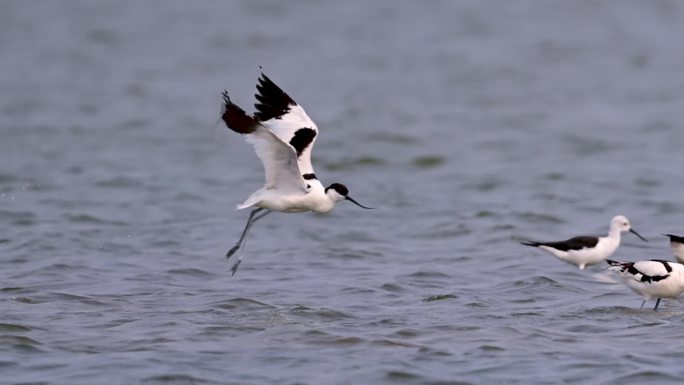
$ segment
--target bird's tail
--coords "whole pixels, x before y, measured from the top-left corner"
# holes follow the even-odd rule
[[[237,204],[236,210],[240,210],[251,207],[255,206],[261,200],[261,196],[258,194],[262,191],[258,189],[258,191],[249,196],[244,202],[238,205]]]
[[[609,267],[605,270],[614,272],[621,273],[630,268],[631,263],[627,262],[615,261],[616,260],[605,259],[606,263],[608,263]]]
[[[222,120],[224,121],[228,128],[235,132],[242,134],[249,134],[255,131],[259,123],[254,118],[250,116],[242,109],[231,101],[226,90],[222,94],[224,101],[222,116]]]
[[[670,241],[673,242],[684,243],[684,237],[671,234],[662,234],[670,238]]]
[[[539,246],[540,244],[539,242],[527,241],[522,241],[524,242],[519,242],[523,245],[535,247]]]

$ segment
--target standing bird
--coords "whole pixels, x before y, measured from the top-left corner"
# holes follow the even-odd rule
[[[672,250],[673,255],[679,263],[684,263],[684,237],[670,234],[663,234],[669,237],[670,241],[670,245]]]
[[[657,299],[654,311],[657,311],[661,298],[677,298],[684,290],[684,265],[664,260],[648,260],[633,262],[621,262],[610,260],[605,260],[610,266],[608,269],[619,273],[625,284],[636,293],[641,295],[643,299],[640,309],[642,309],[646,301],[655,298]]]
[[[262,73],[258,81],[255,107],[257,112],[251,116],[231,101],[227,92],[223,93],[224,102],[222,119],[230,130],[244,135],[248,143],[252,144],[264,167],[266,181],[264,187],[251,194],[237,209],[254,208],[250,213],[244,229],[239,239],[226,255],[228,259],[244,246],[248,232],[255,222],[273,211],[295,213],[311,211],[319,213],[328,213],[340,200],[348,200],[365,209],[371,209],[360,204],[348,196],[348,188],[338,182],[324,187],[315,175],[311,162],[311,152],[319,129],[302,108],[293,99]],[[241,254],[230,270],[234,276],[242,260]]]
[[[537,247],[550,253],[565,262],[576,265],[582,270],[587,266],[596,264],[612,255],[620,245],[621,237],[622,232],[628,231],[634,234],[642,240],[648,242],[645,238],[632,229],[629,221],[624,215],[617,215],[611,219],[609,234],[605,237],[585,236],[579,236],[562,241],[550,242],[521,242],[523,245]]]

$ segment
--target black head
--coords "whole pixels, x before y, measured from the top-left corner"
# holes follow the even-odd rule
[[[340,183],[333,183],[324,190],[327,194],[329,189],[330,191],[331,189],[335,191],[340,195],[346,198],[349,192],[347,187]]]
[[[374,208],[364,206],[357,202],[355,200],[348,196],[349,192],[347,187],[340,183],[333,183],[324,190],[327,195],[331,189],[337,194],[332,194],[332,198],[336,201],[343,200],[348,200],[360,207],[366,209],[372,209]]]

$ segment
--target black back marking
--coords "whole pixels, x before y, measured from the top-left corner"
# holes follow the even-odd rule
[[[530,246],[547,246],[559,250],[563,251],[576,250],[580,250],[584,248],[590,248],[595,247],[599,240],[597,237],[585,236],[581,236],[579,237],[575,237],[564,241],[554,242],[522,242],[522,244]]]
[[[279,119],[290,110],[290,106],[298,105],[293,99],[274,83],[266,75],[262,73],[257,85],[257,94],[254,95],[258,101],[255,105],[256,111],[255,118],[260,121],[266,121],[274,118]]]
[[[222,95],[224,100],[224,108],[222,118],[228,128],[240,134],[248,134],[254,132],[257,126],[257,122],[243,110],[232,102],[229,97],[227,91],[224,91]]]
[[[641,274],[640,282],[650,283],[660,281],[669,277],[672,271],[672,267],[669,265],[668,261],[662,260],[651,260],[655,262],[659,262],[663,264],[668,274],[662,275],[651,276],[647,275],[640,271],[634,266],[634,262],[623,263],[622,266],[621,272],[627,271],[629,273],[633,275]]]
[[[658,276],[654,276],[642,275],[641,279],[639,280],[642,282],[650,283],[653,282],[657,282],[664,279],[668,278],[670,275],[668,274],[666,275]]]
[[[659,281],[669,277],[669,274],[662,276],[654,276],[650,277],[652,281],[658,282]]]
[[[337,193],[345,197],[347,196],[349,192],[347,188],[347,187],[340,183],[333,183],[325,189],[326,194],[328,190],[331,189],[335,190]]]
[[[673,242],[684,243],[684,237],[671,234],[664,234],[664,235],[669,237],[671,242]]]
[[[621,272],[623,272],[626,270],[631,274],[633,275],[642,274],[639,270],[634,267],[634,263],[632,262],[628,262],[630,263],[624,263],[622,266]],[[643,277],[642,280],[643,282]]]
[[[317,179],[316,175],[313,173],[306,173],[308,174],[303,174],[302,177],[306,180],[310,180]]]
[[[311,144],[314,139],[316,135],[316,131],[311,128],[304,127],[297,130],[291,139],[289,143],[294,147],[297,153],[297,157],[300,157],[304,150]]]
[[[659,262],[663,264],[667,272],[670,273],[672,272],[672,268],[668,261],[664,260],[656,259],[652,259],[652,261],[657,262]]]

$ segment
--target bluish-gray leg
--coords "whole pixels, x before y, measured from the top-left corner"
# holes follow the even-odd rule
[[[658,298],[656,304],[654,308],[654,311],[657,311],[659,304],[661,300],[661,298]]]
[[[250,212],[249,218],[241,235],[239,239],[234,246],[230,249],[226,255],[228,259],[240,248],[242,243],[246,236],[249,229],[254,221],[254,216],[261,211],[265,209],[261,208],[256,208]]]
[[[266,209],[261,208],[257,208],[251,212],[247,223],[238,243],[228,252],[227,257],[228,258],[234,254],[237,250],[244,247],[246,243],[247,238],[247,234],[255,222],[262,218],[272,211],[268,210],[258,215],[257,214],[261,211]],[[238,256],[238,260],[235,262],[231,268],[232,275],[236,275],[235,274],[238,268],[242,261],[242,255],[241,252]]]

